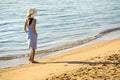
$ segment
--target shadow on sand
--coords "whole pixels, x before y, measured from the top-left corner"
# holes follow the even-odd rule
[[[61,63],[74,64],[87,64],[92,65],[105,64],[103,65],[112,64],[116,64],[116,65],[120,64],[120,62],[93,62],[81,61],[63,61],[51,62],[37,62],[37,60],[35,64],[50,64]]]

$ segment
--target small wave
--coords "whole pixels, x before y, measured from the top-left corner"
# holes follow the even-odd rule
[[[5,23],[0,23],[0,26],[7,25],[10,23],[8,22],[3,22]]]
[[[86,39],[76,41],[64,44],[64,45],[57,46],[52,48],[42,50],[36,51],[36,54],[40,54],[44,53],[42,54],[46,53],[50,53],[59,51],[71,48],[82,45],[89,42],[99,38],[107,34],[115,31],[120,30],[120,27],[115,28],[107,29],[101,32],[94,36],[86,38]],[[2,57],[0,57],[0,60],[8,60],[12,59],[25,57],[29,56],[29,54],[25,54],[19,55],[20,54],[16,55],[10,55]]]
[[[118,27],[116,28],[106,29],[106,30],[101,32],[97,35],[95,36],[98,38],[111,32],[115,31],[120,30],[120,27]]]
[[[0,22],[0,26],[4,26],[9,25],[16,23],[19,23],[21,21],[19,19],[17,20],[5,21]]]

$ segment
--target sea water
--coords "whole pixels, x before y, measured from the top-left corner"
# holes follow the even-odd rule
[[[72,46],[74,43],[74,46],[72,47],[79,46],[82,40],[82,44],[83,43],[85,39],[87,41],[85,42],[93,40],[102,36],[108,33],[114,32],[120,30],[120,0],[0,0],[0,57],[3,57],[13,55],[20,55],[24,54],[24,55],[29,53],[29,50],[27,44],[26,35],[24,31],[24,23],[26,19],[26,10],[30,8],[36,8],[37,10],[37,16],[35,17],[37,20],[36,28],[38,33],[37,50],[39,51],[43,50],[43,54],[45,50],[52,50],[52,52],[59,50],[63,50],[63,47],[68,46]],[[120,37],[119,34],[117,35],[112,36],[115,37],[115,36]],[[56,48],[60,48],[61,49],[56,49]],[[69,48],[71,47],[66,47]]]

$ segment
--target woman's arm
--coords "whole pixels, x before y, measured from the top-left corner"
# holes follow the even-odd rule
[[[36,29],[36,18],[33,25],[33,30],[35,35],[37,36],[38,35]]]
[[[26,27],[27,23],[27,19],[24,25],[24,30],[26,34],[27,32]]]

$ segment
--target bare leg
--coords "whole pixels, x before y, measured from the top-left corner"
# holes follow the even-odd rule
[[[35,49],[31,48],[30,58],[29,61],[33,63],[34,61]]]

